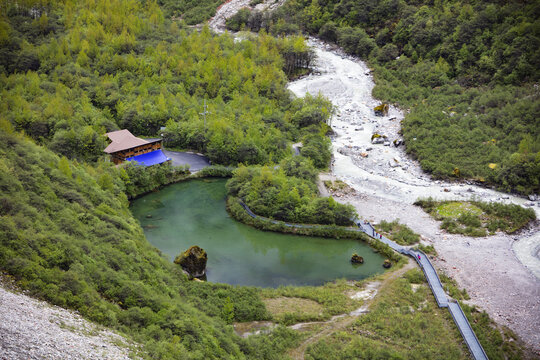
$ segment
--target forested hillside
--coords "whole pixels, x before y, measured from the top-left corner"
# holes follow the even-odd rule
[[[288,141],[296,135],[291,119],[301,108],[293,105],[285,86],[287,79],[283,70],[292,70],[290,65],[280,54],[302,54],[308,51],[301,37],[277,40],[269,36],[238,42],[228,35],[214,36],[207,27],[200,31],[192,31],[165,17],[161,8],[154,2],[144,3],[137,1],[68,1],[50,2],[28,1],[22,4],[5,0],[1,2],[0,33],[0,90],[3,100],[0,104],[0,116],[9,120],[18,131],[23,131],[39,143],[69,158],[88,161],[98,160],[106,144],[104,132],[126,127],[136,135],[156,136],[161,127],[167,126],[167,131],[163,132],[165,145],[193,149],[207,153],[213,162],[227,164],[242,162],[250,164],[278,161],[289,153]],[[205,124],[202,115],[204,98],[208,100],[209,115]]]
[[[291,0],[271,14],[243,13],[229,21],[230,26],[239,28],[242,24],[255,31],[262,29],[275,34],[306,32],[339,45],[346,51],[367,60],[375,72],[376,86],[373,94],[382,100],[396,104],[409,111],[402,125],[408,151],[418,158],[423,168],[437,177],[452,178],[467,178],[492,184],[504,190],[523,193],[540,192],[540,105],[537,81],[540,77],[540,4],[536,1],[426,1],[388,0],[383,1],[319,0]]]
[[[219,284],[188,282],[182,273],[147,242],[140,226],[129,212],[127,195],[133,196],[184,176],[184,169],[174,169],[167,165],[152,168],[142,174],[141,169],[131,166],[117,168],[103,160],[104,132],[126,127],[138,136],[163,134],[168,145],[205,151],[214,162],[227,164],[276,162],[289,155],[291,140],[306,139],[306,156],[324,168],[329,152],[324,136],[324,118],[332,109],[324,99],[316,97],[292,100],[286,88],[288,64],[280,54],[307,50],[301,38],[275,40],[269,36],[256,40],[236,42],[228,35],[214,36],[208,29],[192,30],[166,16],[167,8],[160,8],[157,3],[131,0],[99,1],[0,1],[0,265],[0,269],[14,277],[23,289],[54,304],[77,310],[87,318],[123,331],[145,346],[141,350],[154,358],[275,358],[298,337],[293,331],[279,329],[270,336],[253,337],[246,341],[233,334],[229,321],[268,320],[269,316],[256,290]],[[205,123],[201,114],[205,98],[210,112]]]
[[[21,287],[34,295],[60,306],[77,310],[89,319],[123,331],[146,346],[142,349],[154,358],[210,359],[215,358],[250,358],[259,359],[276,354],[297,337],[290,331],[277,331],[272,337],[252,338],[248,341],[235,336],[226,321],[266,320],[269,316],[255,289],[188,281],[179,268],[170,262],[148,243],[139,224],[131,215],[120,176],[111,176],[113,183],[102,182],[104,174],[114,174],[116,170],[110,166],[95,167],[68,161],[14,133],[11,125],[2,120],[0,126],[0,268],[17,279]],[[234,306],[226,314],[223,309],[226,303]]]

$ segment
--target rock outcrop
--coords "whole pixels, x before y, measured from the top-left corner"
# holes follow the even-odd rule
[[[364,261],[363,257],[359,256],[358,254],[354,253],[351,258],[351,263],[356,264],[363,264],[364,262]]]
[[[196,245],[191,247],[184,252],[180,254],[175,258],[174,263],[179,265],[191,276],[196,278],[204,276],[206,271],[207,255],[206,251]]]

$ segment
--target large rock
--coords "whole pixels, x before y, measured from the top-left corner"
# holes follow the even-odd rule
[[[354,253],[351,258],[351,263],[356,264],[363,264],[364,262],[364,261],[363,257],[358,255],[359,254]]]
[[[386,268],[390,268],[392,265],[391,261],[387,259],[386,258],[383,264],[383,267]]]
[[[383,103],[378,106],[374,108],[374,112],[376,116],[388,116],[389,106],[387,103]]]
[[[207,255],[206,251],[196,245],[191,247],[184,252],[180,254],[175,258],[174,263],[179,264],[190,276],[195,277],[202,277],[205,275],[207,259]]]
[[[379,132],[374,132],[371,137],[371,143],[374,144],[383,144],[386,140],[387,142],[387,136],[383,134],[377,133]]]

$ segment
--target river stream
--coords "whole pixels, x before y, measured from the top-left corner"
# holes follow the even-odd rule
[[[303,96],[308,92],[313,95],[321,93],[328,98],[338,109],[330,124],[336,135],[332,139],[334,161],[332,165],[332,173],[361,193],[400,203],[411,204],[418,198],[430,196],[437,199],[461,199],[466,200],[474,198],[486,201],[510,202],[533,207],[540,218],[540,203],[531,202],[527,199],[506,194],[471,184],[445,182],[432,179],[421,170],[418,163],[407,156],[403,146],[396,147],[392,144],[393,140],[402,139],[398,133],[400,129],[400,122],[403,118],[403,112],[391,105],[388,116],[375,116],[373,108],[381,103],[371,96],[374,85],[370,70],[365,63],[352,57],[341,54],[322,42],[310,38],[309,43],[315,51],[317,57],[315,73],[288,84],[290,89],[296,96]],[[537,229],[520,237],[514,247],[517,257],[540,279],[540,234]],[[386,135],[391,145],[371,144],[371,137],[374,132]]]

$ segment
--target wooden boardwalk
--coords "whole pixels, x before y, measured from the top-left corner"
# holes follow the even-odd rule
[[[446,307],[450,312],[454,321],[467,345],[472,355],[475,360],[488,360],[487,356],[461,308],[457,300],[450,298],[445,292],[442,284],[435,269],[427,256],[421,251],[402,246],[376,232],[372,225],[367,222],[356,221],[357,228],[350,228],[351,231],[360,231],[377,240],[386,244],[394,250],[404,255],[410,256],[414,258],[424,273],[428,283],[433,293],[439,307]],[[274,223],[281,223],[288,227],[307,228],[312,228],[317,225],[299,224],[291,224],[259,216],[252,212],[246,204],[239,200],[241,205],[251,217]]]

